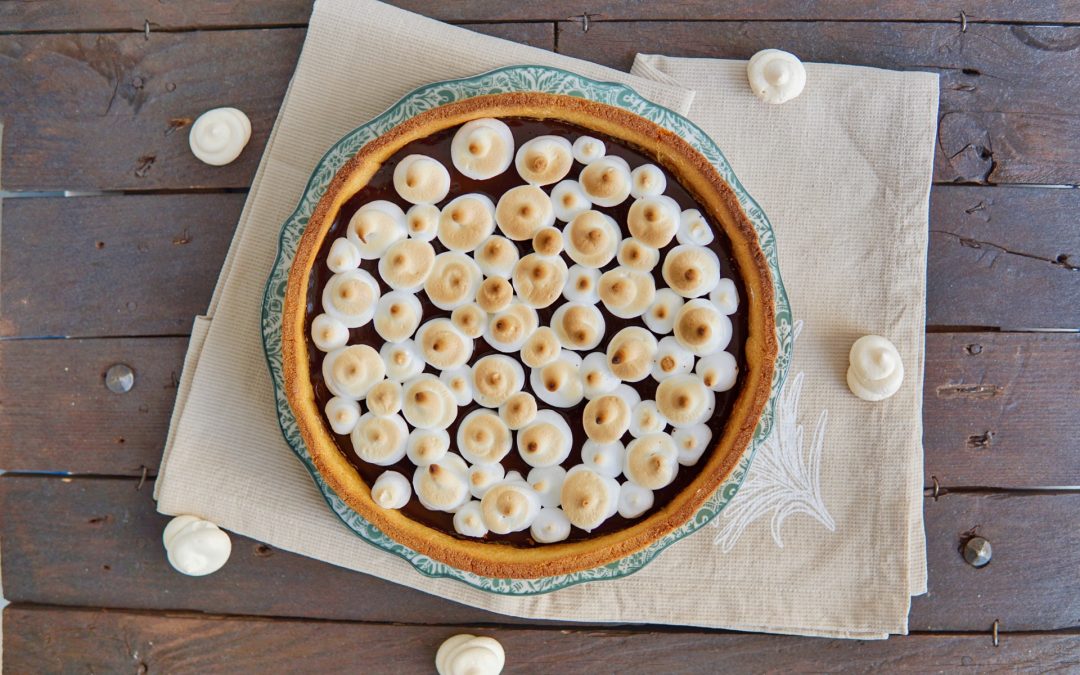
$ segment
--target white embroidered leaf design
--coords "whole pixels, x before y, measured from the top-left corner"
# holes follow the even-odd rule
[[[786,384],[780,394],[773,431],[759,448],[740,490],[715,524],[720,530],[714,541],[726,553],[732,549],[747,527],[761,517],[771,513],[771,533],[777,546],[783,548],[781,529],[784,522],[791,515],[802,513],[814,518],[830,531],[835,531],[835,523],[822,499],[820,484],[820,469],[828,412],[824,409],[819,416],[809,448],[804,452],[804,426],[798,423],[799,407],[804,373],[799,373]],[[793,327],[796,338],[802,327],[801,321]]]

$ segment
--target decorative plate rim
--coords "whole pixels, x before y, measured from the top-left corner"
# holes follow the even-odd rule
[[[331,510],[359,537],[374,547],[402,558],[425,577],[453,579],[476,589],[502,595],[523,596],[543,594],[585,582],[621,578],[642,569],[666,548],[696,531],[720,514],[740,487],[758,447],[771,432],[777,396],[787,376],[792,352],[792,316],[789,300],[780,275],[774,232],[763,210],[744,188],[719,148],[696,124],[668,108],[647,100],[626,84],[599,81],[550,66],[520,65],[500,68],[469,77],[432,83],[413,90],[376,117],[345,135],[321,157],[310,177],[295,210],[281,226],[275,259],[265,286],[261,320],[265,356],[273,385],[279,425],[286,441],[308,471]],[[690,520],[642,550],[601,567],[557,576],[529,579],[491,578],[460,570],[419,553],[392,540],[344,503],[320,476],[303,441],[284,392],[281,349],[281,325],[285,289],[296,246],[318,201],[338,169],[366,143],[416,114],[444,104],[481,95],[512,91],[537,91],[581,97],[629,110],[679,135],[705,156],[732,188],[756,231],[772,277],[776,299],[776,325],[779,348],[768,401],[747,450],[727,479]]]

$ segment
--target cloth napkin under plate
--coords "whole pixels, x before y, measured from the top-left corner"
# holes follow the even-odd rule
[[[466,31],[368,0],[317,0],[301,57],[255,179],[207,314],[195,322],[156,488],[159,511],[169,514],[192,513],[269,544],[488,610],[537,619],[663,623],[802,634],[869,638],[904,632],[910,596],[926,590],[921,501],[921,395],[927,207],[937,95],[936,76],[811,64],[804,96],[783,106],[766,107],[750,95],[742,63],[639,57],[632,75]],[[373,117],[418,85],[524,62],[555,66],[601,80],[625,82],[644,96],[692,118],[716,139],[749,189],[769,215],[780,243],[781,267],[800,331],[776,433],[755,461],[746,484],[716,524],[674,545],[641,571],[624,579],[579,585],[532,598],[492,595],[451,580],[423,577],[404,561],[367,545],[338,521],[280,434],[270,379],[262,352],[259,316],[265,280],[274,259],[280,226],[292,211],[320,154],[350,129]],[[867,404],[846,393],[846,351],[855,338],[868,331],[893,338],[905,360],[909,376],[899,394],[885,403]],[[777,480],[794,487],[773,504],[762,500]],[[324,91],[338,92],[328,107]]]

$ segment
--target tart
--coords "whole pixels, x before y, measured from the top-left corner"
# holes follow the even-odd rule
[[[533,92],[472,97],[421,113],[366,144],[335,176],[308,223],[291,266],[283,310],[282,347],[286,395],[315,466],[332,489],[352,508],[397,542],[451,566],[488,577],[537,578],[596,568],[643,549],[686,522],[729,475],[748,448],[767,400],[777,353],[773,284],[757,236],[732,191],[708,161],[678,136],[633,113],[586,99]]]

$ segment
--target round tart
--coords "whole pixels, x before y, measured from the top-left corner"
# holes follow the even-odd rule
[[[598,567],[639,551],[686,522],[728,476],[747,449],[768,397],[777,353],[773,285],[757,236],[732,191],[709,162],[680,137],[628,111],[576,97],[526,92],[473,97],[421,113],[365,145],[335,176],[307,225],[290,270],[283,313],[282,346],[286,394],[314,463],[328,484],[347,504],[394,540],[445,564],[488,577],[537,578]]]

